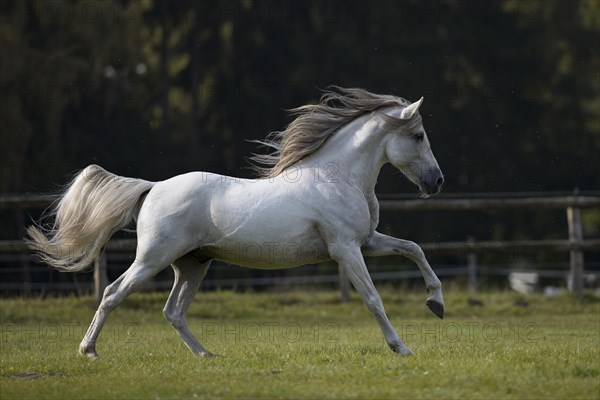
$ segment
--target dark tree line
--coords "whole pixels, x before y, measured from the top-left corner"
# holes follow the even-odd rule
[[[289,123],[285,109],[319,100],[319,89],[333,84],[398,95],[413,101],[425,95],[422,115],[440,165],[446,174],[446,193],[486,192],[599,190],[600,186],[600,2],[591,0],[541,1],[331,1],[204,1],[130,0],[79,1],[1,0],[0,25],[0,192],[35,192],[52,190],[73,171],[95,162],[118,174],[158,180],[193,169],[251,177],[244,158],[257,148],[245,139],[259,139]],[[523,221],[518,216],[480,226],[463,222],[463,216],[436,217],[436,234],[428,228],[407,229],[397,216],[387,221],[390,230],[406,229],[407,236],[421,234],[428,239],[464,239],[465,231],[483,238],[511,238],[532,227],[541,236],[564,236],[564,224],[560,216]],[[378,188],[379,193],[416,191],[391,168],[384,169]],[[599,213],[587,213],[588,227],[598,228]],[[10,227],[2,227],[6,236],[13,237]]]

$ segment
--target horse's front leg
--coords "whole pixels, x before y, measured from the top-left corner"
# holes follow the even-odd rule
[[[367,308],[374,314],[381,329],[388,345],[393,351],[399,355],[412,355],[413,353],[402,341],[391,324],[385,312],[382,301],[372,281],[365,264],[361,251],[358,247],[351,247],[347,249],[338,249],[332,257],[344,271],[361,297]]]
[[[416,263],[423,275],[429,295],[426,302],[431,311],[439,317],[443,319],[444,311],[444,303],[441,286],[441,282],[434,272],[426,259],[422,249],[414,242],[399,239],[376,232],[374,232],[367,242],[362,246],[362,253],[366,256],[380,256],[401,255],[410,259]]]

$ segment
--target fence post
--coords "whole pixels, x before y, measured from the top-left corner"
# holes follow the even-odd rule
[[[467,256],[467,266],[468,284],[469,292],[472,294],[476,292],[478,284],[477,279],[477,256],[475,252],[471,250]],[[467,242],[471,245],[473,245],[475,241],[472,237],[468,237]]]
[[[579,248],[572,248],[570,251],[570,290],[578,296],[581,297],[583,293],[583,276],[584,264],[583,251]],[[581,209],[573,207],[567,207],[567,214],[569,238],[571,244],[580,245],[583,238],[583,234],[581,222]]]
[[[341,301],[344,302],[348,302],[349,300],[349,296],[350,284],[349,280],[344,271],[342,267],[339,267],[339,273],[338,278],[341,296]]]
[[[103,251],[95,260],[94,277],[94,293],[97,305],[99,305],[102,299],[104,291],[108,284],[107,267],[107,263],[106,256]]]

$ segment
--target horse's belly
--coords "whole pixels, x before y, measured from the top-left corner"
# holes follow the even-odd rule
[[[275,237],[265,238],[255,237],[253,241],[251,237],[243,239],[229,238],[216,245],[209,245],[199,250],[206,255],[233,264],[254,268],[272,269],[296,267],[302,265],[320,263],[331,259],[327,247],[321,240],[298,237],[294,238]]]
[[[258,221],[247,221],[226,234],[207,248],[208,252],[212,253],[213,257],[231,263],[248,267],[269,269],[280,268],[289,268],[307,264],[316,264],[330,259],[328,250],[317,229],[309,225],[302,219],[295,220],[289,216],[278,219],[265,218]]]

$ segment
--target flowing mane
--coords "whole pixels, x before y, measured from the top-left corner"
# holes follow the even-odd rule
[[[297,117],[282,131],[271,132],[263,141],[254,141],[273,150],[268,154],[254,154],[250,159],[255,170],[263,177],[273,177],[278,175],[285,169],[318,150],[328,138],[341,127],[358,117],[386,106],[406,106],[411,103],[406,100],[397,96],[375,94],[359,88],[344,88],[333,86],[331,90],[326,90],[320,100],[319,104],[305,105],[288,111]],[[398,125],[407,122],[386,115],[382,113],[382,117],[389,123]]]

